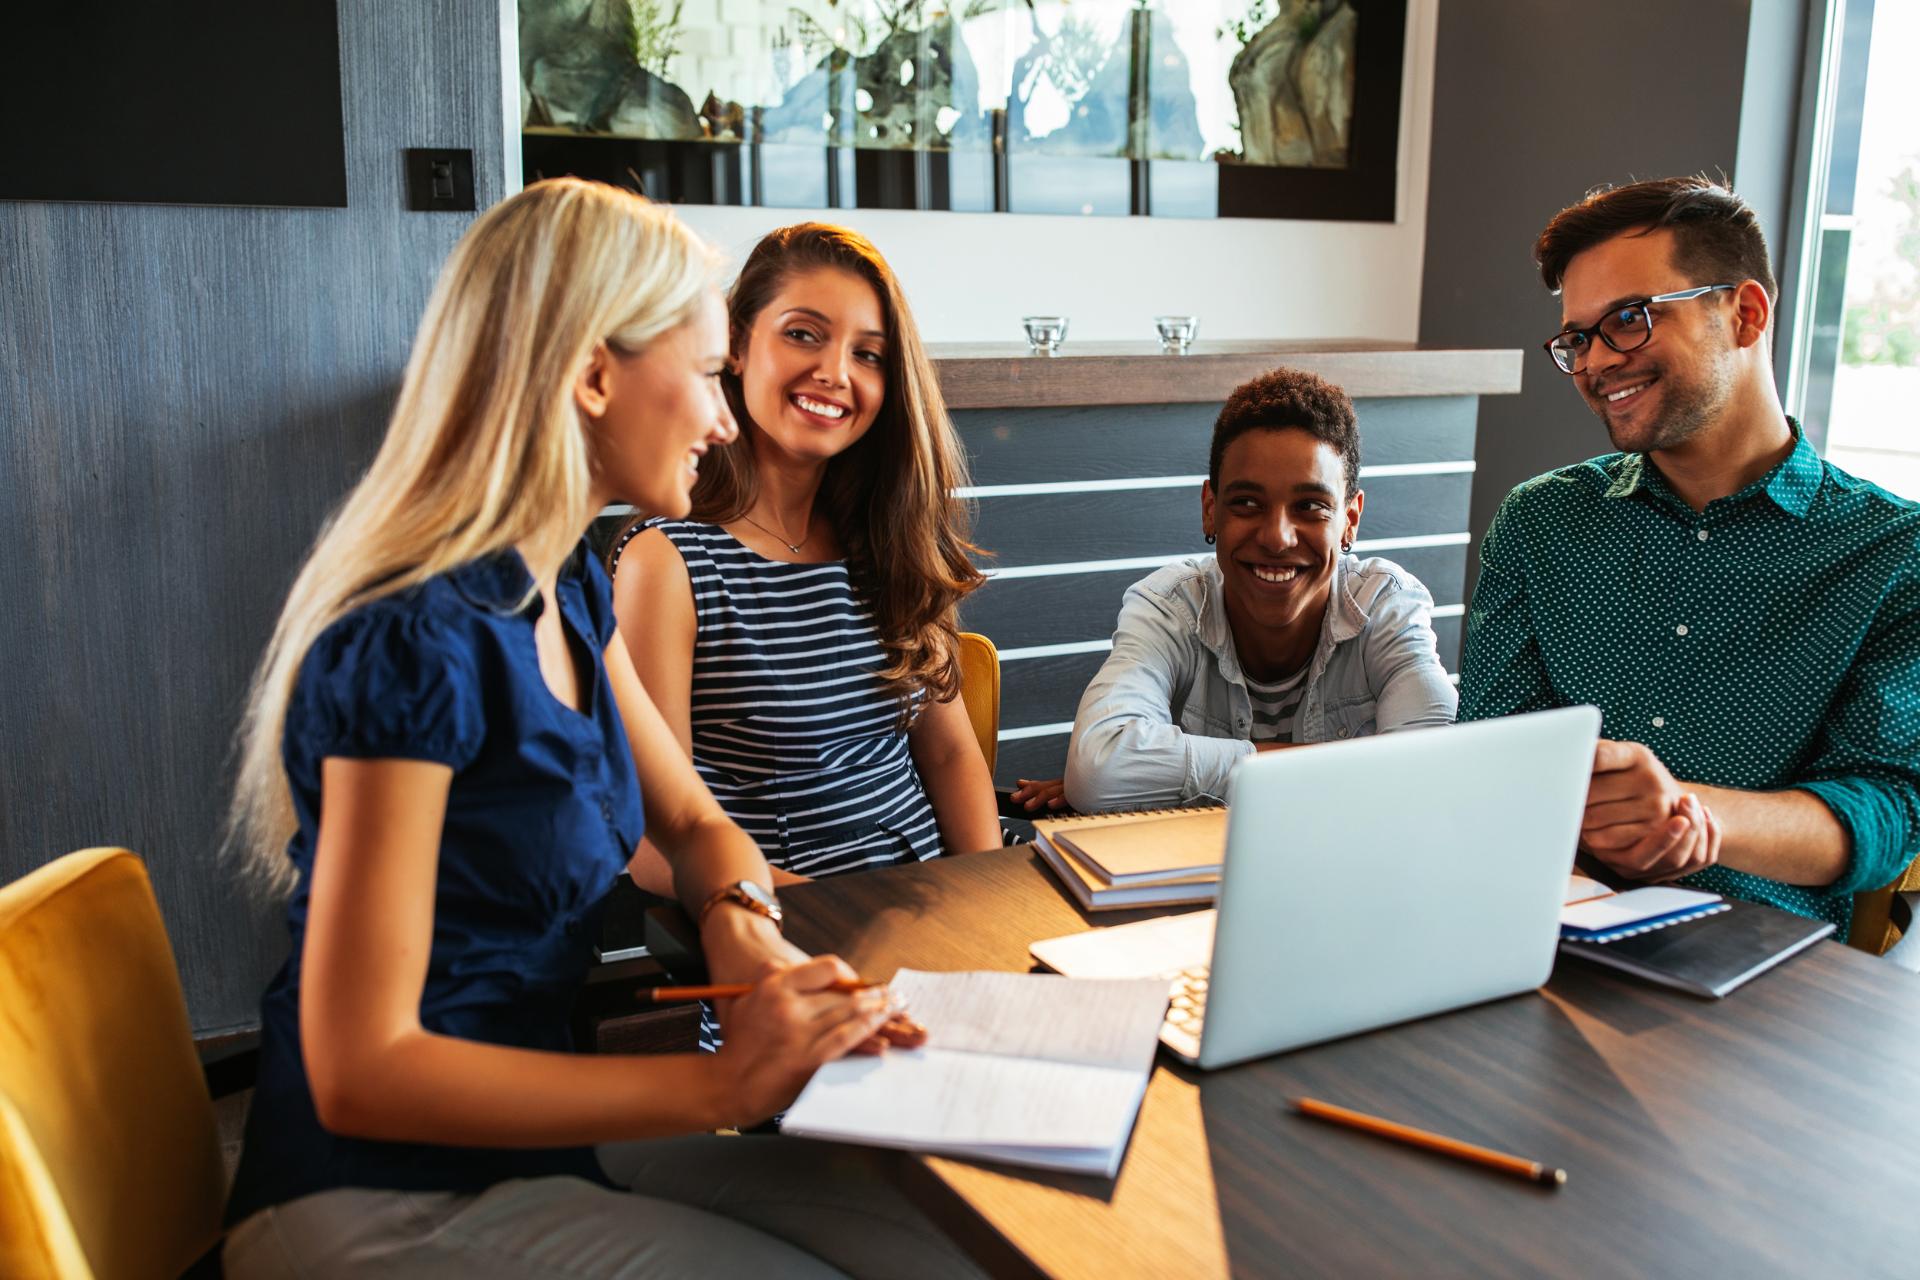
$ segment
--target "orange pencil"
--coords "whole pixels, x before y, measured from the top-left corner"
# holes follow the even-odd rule
[[[1564,1170],[1439,1135],[1342,1107],[1307,1098],[1297,1098],[1292,1101],[1295,1108],[1304,1115],[1353,1128],[1435,1152],[1478,1164],[1551,1187],[1563,1186],[1568,1176]]]
[[[655,1001],[731,999],[745,996],[753,989],[754,983],[737,983],[698,986],[647,988],[643,993]],[[880,982],[837,980],[824,989],[839,992],[855,992],[886,985]]]

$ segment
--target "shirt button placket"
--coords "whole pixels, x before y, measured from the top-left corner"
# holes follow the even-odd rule
[[[1705,543],[1710,541],[1710,530],[1702,525],[1694,528],[1694,537],[1697,543]],[[1690,624],[1682,622],[1674,626],[1673,633],[1676,637],[1684,639],[1690,634]],[[1663,715],[1653,715],[1650,720],[1651,727],[1657,730],[1666,728],[1667,718]]]

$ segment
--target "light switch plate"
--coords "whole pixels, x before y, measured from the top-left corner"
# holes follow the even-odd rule
[[[407,209],[415,211],[471,211],[475,209],[473,154],[470,149],[439,149],[409,148],[405,152],[407,183]]]

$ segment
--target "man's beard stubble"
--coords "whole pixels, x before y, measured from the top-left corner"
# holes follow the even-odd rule
[[[1644,441],[1621,435],[1605,401],[1588,400],[1591,409],[1602,422],[1616,451],[1648,453],[1677,448],[1697,435],[1719,416],[1732,396],[1734,380],[1724,340],[1714,349],[1700,351],[1687,374],[1677,375],[1658,365],[1645,373],[1658,379],[1653,390],[1664,398],[1660,417],[1640,429],[1647,435]]]

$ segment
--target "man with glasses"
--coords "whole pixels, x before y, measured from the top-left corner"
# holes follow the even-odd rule
[[[1920,848],[1920,508],[1823,462],[1778,400],[1769,351],[1776,285],[1753,211],[1733,193],[1702,178],[1676,178],[1599,191],[1554,217],[1535,245],[1543,279],[1562,299],[1562,331],[1544,345],[1620,450],[1528,481],[1509,494],[1485,537],[1462,666],[1462,720],[1589,702],[1606,715],[1580,839],[1583,850],[1629,879],[1670,879],[1849,926],[1852,894],[1891,882]]]

